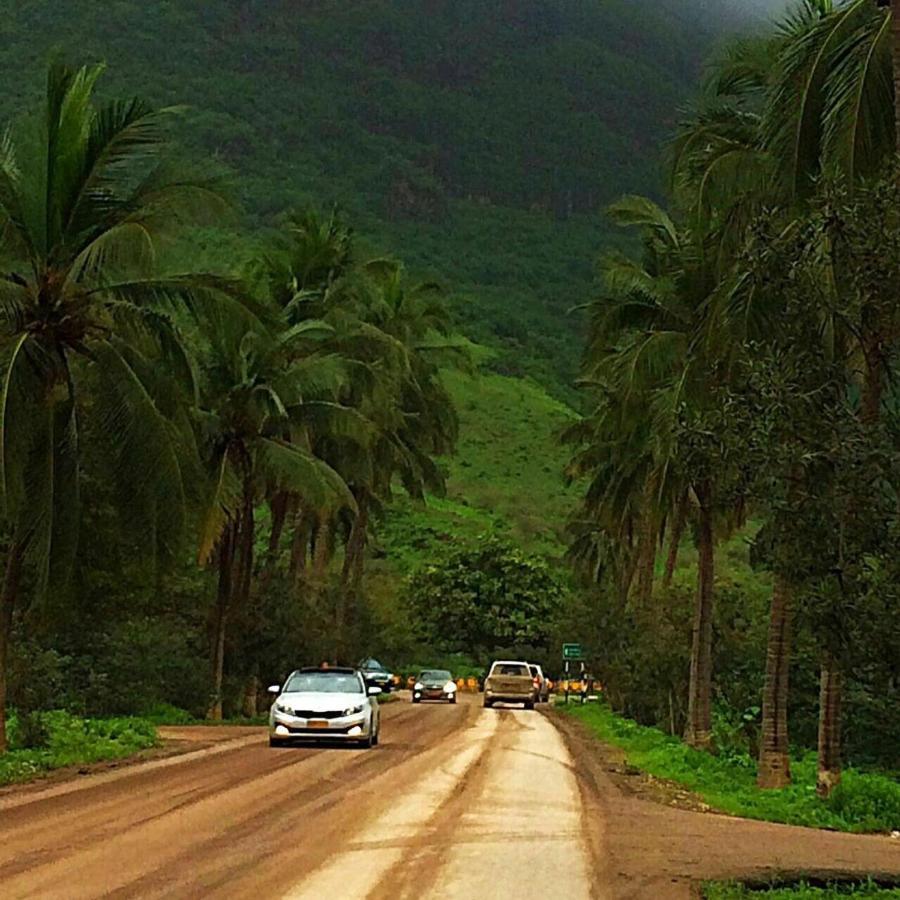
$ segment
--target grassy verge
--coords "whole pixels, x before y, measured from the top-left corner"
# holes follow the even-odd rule
[[[709,884],[704,887],[703,897],[707,900],[745,900],[745,898],[759,898],[759,900],[842,900],[849,897],[855,900],[887,900],[892,897],[900,900],[900,888],[879,888],[876,884],[836,885],[824,887],[801,885],[790,887],[775,887],[763,890],[754,890],[738,884]]]
[[[884,832],[900,829],[900,783],[890,777],[847,769],[841,784],[826,802],[815,795],[816,760],[813,753],[792,762],[794,784],[781,790],[762,791],[755,786],[755,762],[748,757],[719,757],[693,750],[677,739],[614,714],[604,703],[569,708],[568,714],[582,720],[599,738],[624,750],[630,764],[655,777],[675,782],[694,792],[713,808],[735,816],[852,832]]]
[[[27,728],[13,716],[10,723],[11,751],[0,755],[0,785],[29,781],[51,770],[65,767],[123,758],[156,745],[157,738],[155,726],[147,720],[134,718],[82,719],[61,711],[53,711],[30,716]],[[25,747],[22,743],[32,743],[38,746]]]

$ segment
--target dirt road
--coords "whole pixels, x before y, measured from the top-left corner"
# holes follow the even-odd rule
[[[0,792],[0,896],[4,898],[160,898],[235,897],[345,900],[423,898],[442,900],[653,897],[688,897],[691,882],[718,858],[717,871],[726,871],[740,850],[727,828],[709,844],[702,835],[721,829],[720,818],[686,812],[683,823],[664,818],[675,811],[625,797],[548,718],[534,711],[481,709],[477,698],[465,698],[456,706],[393,704],[384,706],[382,745],[374,750],[314,747],[269,749],[263,732],[183,729],[170,734],[199,748],[183,755],[77,780]],[[815,855],[816,840],[826,839],[825,852],[840,851],[858,867],[896,858],[890,841],[805,832],[815,837],[801,852]],[[784,829],[777,850],[784,860],[786,835],[800,829]]]

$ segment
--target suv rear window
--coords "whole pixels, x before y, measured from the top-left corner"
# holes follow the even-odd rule
[[[496,664],[490,674],[504,676],[515,676],[530,677],[529,669],[524,665],[508,664]]]

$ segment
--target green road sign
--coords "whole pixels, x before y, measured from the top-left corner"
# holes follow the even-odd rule
[[[583,657],[582,645],[575,643],[567,643],[563,645],[563,660],[581,660]]]

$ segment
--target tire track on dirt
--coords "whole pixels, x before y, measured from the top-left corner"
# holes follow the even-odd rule
[[[143,772],[137,766],[117,778],[59,794],[32,794],[0,817],[0,878],[3,898],[22,897],[171,896],[226,894],[234,897],[236,881],[247,881],[240,895],[259,897],[257,873],[282,854],[292,857],[291,864],[304,865],[293,834],[308,833],[309,821],[340,819],[345,832],[347,814],[353,815],[354,805],[342,802],[349,795],[363,798],[360,806],[382,798],[363,797],[367,787],[423,752],[423,743],[454,731],[466,713],[424,717],[408,706],[382,709],[385,744],[376,750],[301,748],[269,749],[263,732],[255,744],[192,759],[179,765]]]

